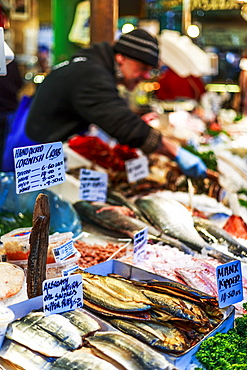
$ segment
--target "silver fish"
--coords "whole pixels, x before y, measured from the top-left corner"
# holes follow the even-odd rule
[[[77,369],[84,370],[91,370],[95,369],[100,370],[118,370],[115,366],[108,362],[98,357],[93,354],[85,352],[81,353],[76,351],[74,352],[68,353],[64,356],[58,359],[52,364],[51,369],[52,370],[79,370]]]
[[[176,370],[176,368],[171,364],[159,353],[154,350],[149,346],[130,336],[123,333],[113,332],[100,332],[96,333],[93,337],[89,337],[86,339],[92,348],[97,350],[97,353],[101,352],[102,354],[112,358],[121,365],[127,370]]]
[[[84,312],[78,309],[74,309],[76,310],[66,312],[62,314],[65,317],[74,325],[78,328],[79,331],[81,336],[83,337],[100,329],[100,326],[97,321],[90,316]]]
[[[204,241],[204,239],[199,235],[194,226],[194,222],[192,217],[190,213],[186,208],[186,207],[177,201],[170,199],[166,199],[162,197],[154,196],[148,196],[146,197],[139,198],[136,200],[136,204],[139,208],[153,224],[157,226],[163,233],[180,240],[193,249],[200,252],[204,248],[208,249],[212,249],[210,245]]]
[[[27,314],[23,319],[16,320],[9,324],[6,333],[6,337],[26,346],[31,349],[45,355],[49,357],[60,357],[64,355],[67,351],[67,346],[55,337],[39,327],[36,323],[33,323],[34,319],[34,315]]]
[[[76,349],[82,345],[82,339],[79,331],[77,327],[70,322],[68,318],[58,314],[53,314],[49,316],[45,316],[36,324],[41,328],[52,335],[58,339],[70,350]]]
[[[6,360],[12,364],[26,370],[44,370],[42,369],[48,370],[50,367],[50,363],[42,356],[35,353],[29,349],[15,342],[8,339],[5,339],[0,351],[0,358]]]

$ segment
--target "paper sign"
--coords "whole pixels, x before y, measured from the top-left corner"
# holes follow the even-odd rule
[[[218,297],[219,307],[222,308],[234,304],[243,300],[243,291],[242,278],[241,265],[240,261],[233,261],[226,264],[221,265],[216,268],[216,272],[218,291]]]
[[[52,143],[29,146],[14,149],[14,156],[16,179],[16,193],[18,194],[42,189],[57,185],[65,181],[64,158],[62,145],[61,141],[60,142]]]
[[[127,177],[127,179],[129,183],[137,181],[145,178],[149,175],[148,160],[146,156],[141,156],[141,157],[134,159],[132,159],[125,161],[125,166]]]
[[[74,246],[73,241],[72,239],[67,242],[59,246],[52,249],[53,254],[56,261],[57,262],[66,260],[68,258],[76,253],[76,249]]]
[[[148,235],[148,228],[144,228],[144,229],[138,232],[134,235],[134,243],[133,258],[133,262],[136,263],[140,262],[143,258],[146,252],[147,239]]]
[[[78,266],[76,263],[74,264],[73,265],[66,269],[62,270],[62,276],[67,276],[74,272],[76,270],[78,270]]]
[[[82,291],[82,276],[79,274],[75,274],[67,277],[50,279],[43,281],[42,287],[43,291],[43,309],[46,316],[56,313],[66,312],[83,306]]]
[[[80,186],[79,195],[80,199],[90,201],[99,201],[104,202],[106,201],[108,182],[108,175],[105,173],[103,173],[96,171],[84,169],[80,169]]]

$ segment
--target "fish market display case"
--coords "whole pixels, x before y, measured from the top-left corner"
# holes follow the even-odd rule
[[[224,315],[222,321],[209,333],[199,342],[195,345],[186,351],[181,355],[173,355],[162,353],[166,359],[180,370],[185,370],[189,369],[190,365],[196,363],[196,354],[200,346],[201,342],[207,338],[216,334],[217,333],[226,333],[229,329],[233,328],[234,322],[235,309],[234,306],[228,306],[227,308],[221,309]],[[91,267],[85,270],[91,273],[105,276],[109,274],[117,274],[129,279],[132,279],[140,281],[148,281],[152,280],[165,281],[172,281],[166,278],[141,269],[132,265],[127,264],[116,260],[111,260]]]

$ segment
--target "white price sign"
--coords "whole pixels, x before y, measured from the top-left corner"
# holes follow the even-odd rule
[[[80,169],[80,191],[79,195],[80,199],[90,201],[99,201],[104,202],[106,201],[108,182],[108,175],[105,173],[103,173],[96,171],[84,169]]]
[[[146,156],[141,156],[141,157],[134,159],[132,159],[125,161],[125,165],[127,177],[127,179],[129,183],[137,181],[145,178],[149,175],[148,160]]]
[[[50,279],[43,281],[42,287],[43,291],[43,309],[46,316],[56,313],[60,313],[76,309],[77,308],[82,308],[83,304],[83,292],[82,275],[78,274],[74,274],[66,277]]]
[[[65,179],[64,158],[62,144],[60,141],[55,143],[41,144],[38,145],[14,148],[14,156],[16,180],[16,194],[39,190],[63,183]]]
[[[148,237],[148,228],[145,228],[135,234],[134,237],[134,243],[133,258],[133,262],[136,263],[140,262],[143,258],[146,252],[146,248]]]

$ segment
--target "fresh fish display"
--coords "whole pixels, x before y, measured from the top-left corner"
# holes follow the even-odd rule
[[[128,200],[123,194],[115,190],[108,188],[107,197],[107,203],[118,206],[125,206],[132,210],[136,216],[138,218],[144,222],[147,222],[147,220],[144,216],[132,201]]]
[[[132,312],[139,311],[143,311],[147,310],[151,308],[152,304],[140,290],[131,284],[125,281],[106,276],[94,275],[85,272],[81,272],[83,279],[83,293],[86,299],[95,304],[106,308],[111,310],[120,311]]]
[[[39,355],[35,353],[29,349],[15,342],[8,339],[5,339],[3,344],[0,350],[0,358],[6,360],[14,366],[18,366],[18,368],[28,370],[45,370],[50,368],[50,364],[47,359],[43,356]]]
[[[82,353],[76,351],[74,352],[68,353],[62,357],[58,359],[51,365],[50,369],[53,370],[79,370],[77,369],[86,370],[91,370],[95,369],[100,370],[118,370],[114,365],[98,357],[93,354],[84,352]]]
[[[80,201],[73,204],[80,217],[82,221],[92,222],[100,226],[109,230],[113,230],[118,232],[123,235],[127,235],[129,237],[133,239],[135,234],[140,231],[147,227],[150,237],[160,237],[160,232],[156,229],[148,224],[136,218],[128,216],[119,212],[119,207],[114,211],[114,207],[106,203],[102,204],[98,203],[92,203],[85,201]]]
[[[207,251],[212,249],[209,244],[204,241],[198,233],[194,227],[193,219],[191,215],[184,205],[174,200],[165,199],[161,197],[155,196],[149,196],[145,197],[139,198],[135,202],[138,207],[146,216],[151,223],[157,228],[165,234],[178,239],[193,249],[200,252],[204,247]]]
[[[148,344],[152,347],[160,350],[165,352],[176,353],[181,353],[188,349],[190,345],[188,338],[180,331],[176,327],[169,323],[164,323],[162,324],[149,321],[150,322],[143,322],[130,320],[113,319],[108,321],[115,327],[125,333],[131,335],[136,338]]]
[[[156,309],[158,309],[164,311],[169,314],[175,317],[188,321],[190,321],[195,324],[204,326],[204,325],[208,323],[201,319],[194,311],[187,308],[184,301],[180,299],[173,297],[169,295],[156,292],[146,289],[147,290],[142,290],[147,297],[156,305]]]
[[[176,367],[167,362],[167,360],[160,354],[155,351],[149,346],[128,335],[121,333],[108,331],[110,332],[98,332],[93,337],[89,337],[86,339],[93,351],[96,350],[98,355],[108,356],[121,365],[127,370],[176,370]]]
[[[200,235],[209,243],[215,245],[219,244],[225,246],[230,253],[234,256],[243,258],[247,258],[247,248],[233,238],[231,234],[223,229],[215,225],[212,221],[208,220],[198,217],[193,217],[195,227]]]
[[[48,316],[44,316],[44,317],[36,323],[42,329],[51,334],[59,340],[66,346],[68,350],[72,350],[76,349],[82,345],[82,339],[79,331],[76,326],[75,326],[65,317],[61,315],[57,314],[53,314]]]
[[[39,327],[34,321],[34,315],[28,314],[23,319],[16,320],[9,324],[6,333],[6,337],[15,341],[31,349],[49,357],[60,357],[66,353],[68,349],[66,345],[61,341],[55,337]]]
[[[89,310],[93,312],[98,315],[102,315],[108,317],[117,318],[121,317],[122,318],[140,320],[149,320],[151,319],[151,315],[150,311],[126,311],[113,310],[107,309],[107,308],[100,305],[97,305],[88,300],[84,298],[84,306]]]
[[[75,310],[62,313],[61,315],[67,318],[71,323],[77,327],[80,333],[81,337],[83,337],[89,334],[91,334],[95,332],[100,329],[100,326],[97,321],[90,316],[84,312],[78,309],[75,309]]]

